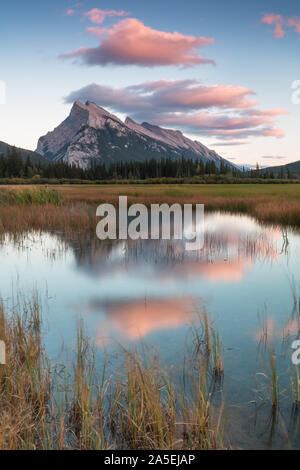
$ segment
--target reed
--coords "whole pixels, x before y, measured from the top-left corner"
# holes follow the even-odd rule
[[[192,377],[190,371],[185,370],[185,383],[189,382],[190,388],[189,392],[179,392],[180,388],[166,370],[161,365],[156,355],[147,355],[147,359],[136,352],[127,353],[124,366],[125,373],[123,379],[117,382],[115,400],[115,407],[112,422],[113,428],[121,447],[138,450],[143,449],[161,450],[184,449],[192,449],[207,450],[223,448],[224,427],[223,408],[215,415],[210,394],[207,385],[207,371],[198,364],[193,369]]]
[[[176,400],[174,388],[165,372],[161,367],[158,361],[157,357],[148,356],[147,360],[143,362],[141,356],[136,352],[131,353],[126,353],[125,363],[124,364],[125,376],[123,381],[119,381],[116,386],[116,393],[117,413],[114,414],[114,426],[121,439],[121,444],[131,449],[174,449],[175,445],[176,410]]]
[[[68,235],[76,231],[83,233],[91,232],[95,234],[96,226],[96,205],[103,203],[111,203],[117,206],[120,195],[128,195],[128,204],[141,203],[148,205],[160,203],[204,204],[207,211],[221,211],[235,213],[244,213],[254,217],[261,222],[285,226],[300,227],[300,204],[299,199],[300,185],[197,185],[96,185],[79,186],[61,186],[59,190],[54,187],[16,186],[2,187],[0,191],[0,234],[5,232],[19,233],[23,231],[44,230],[64,230]]]
[[[299,372],[298,367],[295,363],[294,368],[294,374],[290,376],[292,395],[292,399],[293,409],[297,411],[299,409],[300,401],[300,387]]]
[[[81,324],[79,324],[74,359],[71,367],[64,364],[51,364],[43,347],[41,309],[38,294],[28,300],[19,295],[9,311],[0,302],[0,339],[6,342],[7,354],[6,364],[0,366],[0,449],[38,449],[55,450],[73,449],[77,450],[119,448],[142,449],[214,449],[223,447],[222,411],[215,420],[211,397],[207,390],[207,373],[198,363],[192,375],[196,374],[197,380],[189,397],[181,394],[172,374],[162,366],[157,354],[139,354],[135,352],[124,352],[124,364],[121,375],[115,375],[113,382],[106,378],[106,360],[99,370],[96,366],[95,351]]]
[[[223,449],[224,445],[225,420],[224,413],[224,405],[222,402],[220,407],[213,406],[213,395],[210,391],[212,387],[211,380],[209,376],[206,361],[203,362],[199,361],[192,367],[193,375],[189,379],[191,392],[183,393],[181,409],[183,423],[183,448],[202,450]]]
[[[275,411],[277,410],[279,403],[279,399],[280,395],[279,390],[279,381],[277,369],[276,355],[274,349],[270,349],[269,354],[269,373],[262,372],[257,374],[257,376],[261,376],[265,379],[267,387],[269,394],[269,398],[272,405],[272,410]]]
[[[7,319],[2,301],[0,305],[1,331],[1,339],[6,343],[6,364],[0,366],[0,449],[34,449],[43,447],[43,433],[44,425],[47,419],[47,405],[51,391],[50,369],[43,353],[40,337],[40,313],[38,301],[34,299],[31,303],[24,303],[22,316],[16,306]]]
[[[20,206],[36,204],[40,205],[51,204],[58,206],[63,203],[63,198],[60,192],[59,193],[56,189],[41,187],[37,188],[19,189],[4,189],[0,190],[0,205],[16,205]]]
[[[232,185],[228,184],[216,185],[190,185],[186,184],[174,185],[163,184],[159,185],[134,184],[130,185],[89,185],[85,186],[65,185],[60,188],[66,202],[83,202],[91,204],[99,204],[104,202],[117,204],[119,195],[127,195],[129,204],[134,203],[143,203],[147,205],[165,202],[171,204],[176,203],[205,204],[206,210],[218,210],[237,213],[244,213],[255,217],[262,222],[287,226],[300,227],[300,204],[299,200],[300,190],[300,185],[278,185],[271,184],[249,185],[242,184]]]
[[[224,372],[224,354],[222,342],[219,333],[216,329],[214,323],[205,310],[197,314],[197,319],[192,326],[192,342],[194,346],[194,353],[198,356],[200,361],[205,364],[206,369],[211,371],[215,378],[220,378]]]
[[[214,375],[217,377],[221,377],[224,371],[224,357],[222,341],[221,340],[218,332],[214,329],[212,329],[212,333],[211,331],[213,343],[212,354],[212,364]]]
[[[0,235],[6,234],[19,235],[26,233],[38,232],[42,231],[55,232],[59,231],[64,233],[64,235],[74,237],[81,234],[86,235],[92,233],[94,236],[96,229],[96,217],[91,215],[89,208],[83,204],[79,204],[72,207],[62,206],[57,206],[53,204],[49,204],[41,205],[34,204],[25,206],[15,205],[8,205],[0,206]]]
[[[36,296],[28,302],[18,303],[7,315],[2,302],[0,306],[0,329],[1,339],[6,343],[6,365],[0,365],[0,449],[100,449],[108,448],[108,435],[104,435],[103,397],[105,389],[104,376],[99,381],[95,369],[94,358],[88,342],[83,336],[81,328],[78,333],[77,359],[74,365],[73,373],[67,372],[66,367],[51,366],[42,345],[40,306]]]

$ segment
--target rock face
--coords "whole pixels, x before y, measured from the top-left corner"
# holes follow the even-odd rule
[[[210,150],[199,142],[188,139],[181,132],[162,128],[147,123],[139,124],[128,118],[123,122],[118,118],[104,109],[89,101],[84,104],[80,102],[75,102],[69,116],[56,128],[39,139],[36,152],[52,161],[58,161],[62,160],[70,164],[75,164],[83,168],[88,168],[97,163],[107,163],[119,161],[142,161],[152,158],[160,159],[169,157],[173,159],[185,158],[202,159],[204,163],[208,161],[214,161],[219,166],[222,158],[215,152]],[[224,160],[229,166],[233,164]]]

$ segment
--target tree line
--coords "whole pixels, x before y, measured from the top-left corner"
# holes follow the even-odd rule
[[[33,162],[29,155],[23,159],[21,152],[15,148],[11,148],[6,155],[0,154],[0,178],[27,178],[31,179],[37,177],[48,179],[72,179],[93,181],[98,180],[141,180],[163,178],[188,178],[199,177],[209,175],[230,175],[231,177],[262,178],[271,179],[276,177],[271,171],[265,170],[260,170],[258,166],[255,170],[247,171],[230,166],[223,160],[217,165],[215,161],[208,161],[204,163],[201,159],[197,160],[183,157],[177,160],[167,158],[159,160],[153,159],[146,160],[142,162],[136,161],[127,161],[113,162],[109,164],[101,163],[92,163],[91,167],[85,169],[73,164],[69,164],[63,161],[44,163],[37,161]],[[280,177],[289,179],[293,177],[289,173],[285,174],[281,173]]]

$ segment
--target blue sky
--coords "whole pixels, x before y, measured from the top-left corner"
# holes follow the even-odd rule
[[[297,29],[297,17],[300,13],[299,1],[289,1],[288,5],[278,0],[249,2],[214,0],[207,2],[186,0],[169,2],[111,1],[93,1],[75,2],[55,0],[51,2],[20,1],[6,2],[1,7],[0,31],[1,47],[1,65],[0,79],[7,84],[6,103],[0,106],[0,140],[34,150],[39,137],[54,128],[68,115],[71,105],[65,97],[86,97],[86,87],[92,84],[99,85],[96,95],[99,104],[109,108],[109,94],[120,96],[120,106],[117,99],[109,109],[124,117],[127,113],[140,120],[151,120],[158,124],[181,129],[187,134],[207,145],[226,158],[230,158],[236,163],[270,165],[300,160],[297,144],[300,106],[291,103],[291,83],[300,78],[300,35]],[[115,53],[120,44],[119,39],[125,32],[130,23],[133,31],[142,28],[149,34],[149,42],[159,32],[181,34],[184,41],[191,37],[214,38],[214,43],[200,46],[197,50],[189,51],[193,56],[214,60],[216,65],[197,63],[187,66],[183,58],[181,64],[176,62],[176,53],[170,51],[170,61],[159,66],[153,56],[149,62],[130,58],[124,63],[119,58],[103,63],[103,53],[96,48],[108,37]],[[174,80],[179,95],[191,91],[202,99],[203,88],[210,93],[214,85],[220,95],[224,87],[225,95],[240,89],[250,89],[255,95],[245,94],[246,101],[258,100],[257,105],[233,106],[231,101],[220,106],[210,103],[207,107],[179,106],[170,101],[169,92],[174,93]],[[107,16],[102,23],[93,21],[87,13],[93,10],[114,10],[119,15]],[[151,82],[151,114],[143,104],[148,96],[144,87],[139,93],[127,87]],[[81,46],[96,53],[96,64],[90,65],[86,54],[75,53]],[[279,21],[284,32],[283,37],[274,37],[274,30]],[[278,15],[277,20],[266,22],[261,21],[266,14]],[[164,35],[162,47],[171,47],[172,38]],[[156,94],[156,82],[165,82],[163,92]],[[255,115],[258,122],[252,127],[248,121]],[[92,34],[86,28],[107,29]],[[71,52],[73,57],[60,57]],[[117,37],[114,28],[120,29]],[[236,119],[243,124],[235,125]],[[259,124],[261,118],[265,121]]]

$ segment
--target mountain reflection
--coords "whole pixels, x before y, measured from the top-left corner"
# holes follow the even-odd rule
[[[254,265],[256,260],[267,262],[274,262],[281,252],[276,242],[281,239],[281,231],[276,228],[263,227],[249,217],[214,214],[206,215],[205,224],[205,240],[203,249],[196,252],[186,252],[185,247],[185,242],[181,240],[159,241],[154,240],[101,242],[96,239],[89,240],[77,246],[75,241],[69,243],[73,245],[77,268],[92,276],[105,276],[126,273],[126,275],[137,274],[147,279],[153,277],[172,281],[183,276],[205,278],[210,281],[223,282],[237,282],[243,279]]]
[[[97,337],[122,337],[133,341],[158,331],[179,328],[191,321],[199,304],[206,295],[205,283],[240,283],[245,280],[257,262],[264,263],[274,263],[281,254],[281,231],[277,228],[263,227],[248,217],[217,214],[207,215],[205,221],[205,241],[202,251],[188,253],[185,249],[185,242],[180,240],[160,241],[147,240],[143,241],[127,241],[101,242],[96,239],[89,240],[74,249],[76,268],[100,283],[98,294],[85,305],[86,310],[94,313],[97,319]]]

